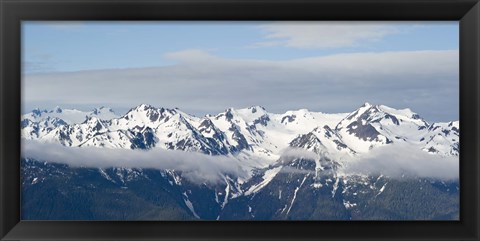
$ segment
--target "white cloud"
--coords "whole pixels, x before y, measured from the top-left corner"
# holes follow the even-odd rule
[[[395,178],[404,177],[413,177],[430,178],[446,180],[454,180],[459,178],[459,157],[441,157],[437,155],[433,155],[408,145],[403,145],[397,142],[395,145],[391,145],[378,148],[351,160],[345,168],[344,172],[350,174],[354,173],[361,174],[381,174]]]
[[[215,56],[206,51],[198,49],[186,49],[188,50],[184,50],[165,54],[164,57],[171,60],[175,60],[184,63],[195,63],[209,61],[214,61],[219,59],[215,57]]]
[[[53,105],[86,105],[109,106],[115,108],[129,108],[144,102],[161,107],[176,107],[193,114],[217,113],[229,107],[240,108],[256,105],[262,105],[272,112],[283,112],[289,109],[307,108],[311,110],[327,112],[337,112],[352,111],[364,102],[383,104],[398,108],[410,108],[430,120],[458,120],[458,82],[459,54],[457,50],[434,51],[416,51],[342,54],[282,61],[273,61],[250,59],[232,59],[219,57],[200,50],[189,50],[170,54],[165,56],[178,63],[167,66],[144,68],[117,69],[49,74],[26,75],[23,79],[23,100],[26,105],[33,108],[48,104]]]
[[[258,28],[264,33],[264,37],[267,41],[257,43],[254,45],[258,47],[279,46],[283,46],[297,48],[332,48],[351,47],[379,41],[389,34],[394,34],[399,32],[395,27],[390,24],[376,22],[374,23],[364,22],[282,22],[262,25]]]
[[[114,149],[91,147],[66,147],[59,144],[42,143],[29,140],[22,140],[22,157],[51,162],[66,164],[73,167],[104,168],[114,167],[156,169],[160,170],[171,169],[183,172],[184,177],[194,182],[205,183],[216,183],[223,180],[222,173],[246,180],[249,176],[248,171],[242,168],[241,160],[227,156],[210,156],[199,153],[170,150],[156,149],[146,151],[142,150]],[[413,148],[409,145],[397,144],[378,148],[356,157],[343,158],[344,165],[340,171],[346,175],[360,174],[361,175],[380,174],[394,178],[407,177],[413,177],[430,178],[444,180],[454,180],[459,178],[459,157],[441,157],[437,155],[433,155],[421,150]],[[314,160],[319,160],[319,155],[306,150],[295,148],[288,148],[282,154],[282,159],[289,160],[296,158],[302,158]],[[302,172],[287,167],[283,172]]]
[[[396,143],[394,144],[376,148],[367,153],[362,154],[353,157],[348,155],[339,155],[328,153],[320,155],[304,149],[294,148],[286,148],[282,154],[282,159],[287,160],[292,160],[298,158],[314,160],[318,161],[323,156],[343,164],[338,172],[342,175],[383,175],[392,178],[429,178],[443,180],[457,180],[459,176],[459,158],[454,156],[446,157],[430,154],[424,151],[420,150],[417,146],[409,144]],[[301,172],[309,173],[309,171],[297,171],[293,168],[288,168],[282,172],[303,173]]]
[[[199,153],[170,150],[156,149],[146,151],[142,150],[116,149],[89,147],[66,147],[59,144],[40,143],[36,141],[22,140],[22,157],[35,159],[41,161],[66,164],[73,167],[104,168],[116,167],[129,168],[159,169],[157,170],[171,169],[181,171],[184,177],[196,182],[203,183],[203,182],[214,183],[223,180],[222,174],[227,174],[234,177],[246,178],[249,174],[240,167],[239,160],[232,157],[224,156],[211,156]]]
[[[284,158],[287,160],[289,160],[297,158],[301,158],[315,160],[320,158],[321,157],[317,154],[311,151],[306,150],[301,148],[285,148],[281,153],[282,158]]]

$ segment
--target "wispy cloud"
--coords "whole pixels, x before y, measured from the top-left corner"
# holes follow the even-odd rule
[[[198,49],[187,49],[185,50],[168,53],[167,53],[163,56],[168,59],[178,61],[184,64],[188,64],[191,63],[195,64],[202,63],[207,63],[211,61],[218,61],[221,59],[204,50]]]
[[[102,168],[120,167],[125,168],[145,168],[162,170],[169,169],[180,171],[183,173],[183,177],[187,178],[194,182],[203,183],[215,183],[223,179],[222,175],[228,175],[243,178],[247,177],[248,173],[242,169],[238,160],[232,157],[224,156],[211,156],[199,153],[170,150],[156,149],[146,151],[142,150],[114,149],[90,147],[76,148],[78,147],[66,147],[58,144],[42,143],[35,141],[23,140],[22,147],[22,156],[26,158],[30,158],[43,161],[66,164],[73,167]]]
[[[258,47],[281,46],[296,48],[332,48],[353,47],[370,43],[382,40],[385,36],[399,33],[399,30],[390,24],[378,22],[373,23],[363,22],[284,22],[266,24],[259,27],[263,34],[266,41],[256,43],[254,46]]]

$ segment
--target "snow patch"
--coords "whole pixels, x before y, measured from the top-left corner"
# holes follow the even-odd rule
[[[246,196],[250,195],[259,191],[264,187],[279,173],[282,168],[283,167],[275,167],[277,168],[270,169],[266,171],[262,178],[264,180],[258,184],[254,185],[248,189],[245,193]]]
[[[195,211],[193,205],[189,199],[186,193],[186,192],[183,193],[184,199],[184,201],[186,205],[194,216],[199,219],[200,219],[200,218]]]
[[[291,202],[289,207],[287,211],[287,215],[288,215],[293,205],[296,198],[297,193],[298,191],[302,186],[309,175],[306,175],[302,181],[300,185],[301,186],[296,187],[295,192],[294,190],[294,195]]]
[[[358,205],[355,203],[351,203],[348,201],[343,200],[343,204],[345,207],[345,208],[349,209],[354,207]]]

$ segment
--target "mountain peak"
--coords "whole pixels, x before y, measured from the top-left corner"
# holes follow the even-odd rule
[[[232,115],[236,112],[235,111],[233,108],[229,108],[225,110],[225,119],[229,121],[232,120],[232,119],[234,115]]]
[[[373,105],[368,102],[364,102],[364,104],[360,107],[372,107]]]
[[[362,106],[355,111],[348,115],[346,119],[349,120],[356,119],[360,119],[366,121],[377,121],[383,118],[390,119],[396,124],[399,125],[399,119],[410,120],[418,122],[423,125],[423,119],[419,115],[412,111],[408,108],[402,109],[397,109],[384,105],[373,105],[367,102],[365,102]]]
[[[308,109],[304,108],[300,109],[299,108],[297,112],[302,113],[309,113],[310,111]]]
[[[36,108],[31,111],[32,112],[34,116],[38,117],[42,115],[42,113],[47,113],[47,110],[42,110],[38,108]]]
[[[56,106],[53,110],[53,112],[58,113],[62,113],[62,109],[58,106]]]
[[[264,107],[257,105],[256,106],[252,106],[248,108],[251,112],[251,113],[255,113],[259,110],[267,111],[266,110]]]
[[[94,116],[86,116],[86,117],[85,121],[81,124],[90,124],[94,123],[95,124],[101,121],[98,118]]]
[[[364,103],[364,104],[354,111],[347,115],[347,117],[345,117],[345,120],[355,120],[357,119],[369,110],[370,110],[370,112],[374,111],[376,106],[374,106],[367,102]],[[343,121],[344,120],[340,121],[343,122]],[[371,108],[374,107],[373,109]]]
[[[398,118],[407,119],[414,120],[412,121],[418,122],[418,124],[424,125],[428,125],[428,123],[423,120],[417,113],[413,112],[410,108],[398,109],[392,108],[384,105],[380,105],[379,108],[382,112],[398,117]]]
[[[137,107],[133,108],[133,110],[142,111],[144,111],[150,109],[155,109],[154,107],[148,104],[143,104],[145,103],[138,105]]]
[[[92,111],[93,114],[97,115],[105,111],[106,112],[114,113],[113,109],[112,109],[108,107],[102,106],[98,108],[94,108]]]

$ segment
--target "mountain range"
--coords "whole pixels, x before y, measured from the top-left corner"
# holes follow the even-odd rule
[[[22,162],[22,215],[24,219],[151,220],[290,220],[415,220],[458,219],[459,187],[458,179],[444,179],[399,170],[400,175],[393,176],[379,170],[369,173],[349,171],[349,167],[363,165],[354,161],[370,156],[387,148],[403,150],[433,159],[459,161],[459,121],[430,123],[409,109],[398,109],[366,103],[350,113],[329,114],[301,109],[278,114],[270,113],[260,105],[238,110],[230,108],[218,114],[199,117],[188,114],[178,109],[159,108],[144,104],[132,108],[125,115],[117,115],[112,109],[103,107],[87,112],[69,109],[35,110],[21,116],[22,139],[37,143],[48,143],[78,149],[105,148],[109,150],[165,150],[199,153],[210,156],[223,156],[236,159],[248,176],[238,176],[219,172],[221,180],[213,183],[193,181],[180,169],[125,168],[119,165],[105,168],[89,167],[75,167],[23,153]],[[383,163],[393,162],[388,155],[381,157]],[[77,210],[66,213],[61,210]],[[406,153],[391,153],[398,156]]]

